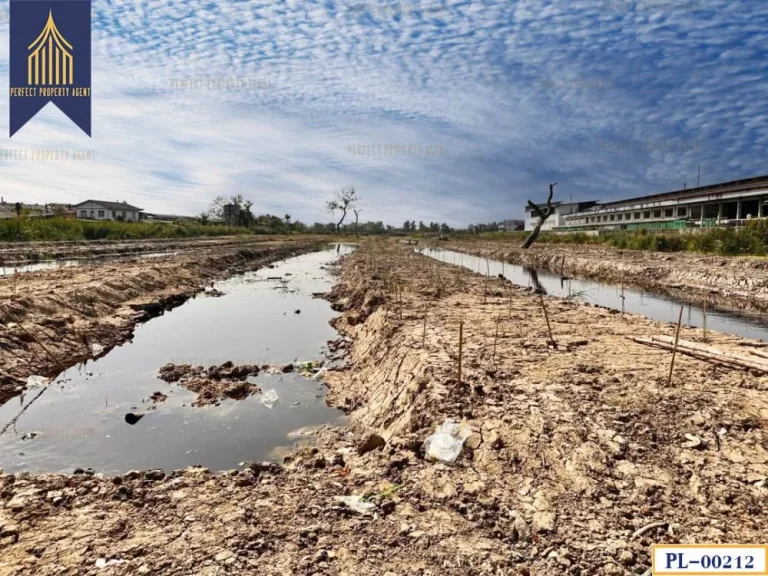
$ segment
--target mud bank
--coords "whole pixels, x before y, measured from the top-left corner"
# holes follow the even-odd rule
[[[728,257],[701,255],[692,253],[663,253],[623,250],[598,246],[579,245],[535,244],[530,250],[520,250],[517,246],[502,242],[474,242],[451,241],[438,243],[440,247],[558,273],[563,272],[567,275],[644,288],[681,300],[699,305],[715,306],[725,310],[758,313],[768,310],[768,260],[756,257]]]
[[[543,298],[556,345],[551,344],[540,297],[527,290],[484,278],[413,253],[389,242],[375,241],[343,259],[338,284],[328,296],[341,315],[333,324],[346,335],[348,365],[328,372],[329,401],[348,410],[352,431],[326,427],[315,433],[317,445],[296,450],[280,464],[258,464],[215,476],[204,470],[130,472],[119,477],[0,474],[0,574],[375,574],[641,575],[649,568],[651,542],[760,543],[768,516],[766,480],[768,473],[768,378],[678,355],[671,386],[667,385],[670,353],[632,342],[631,336],[673,334],[672,326],[571,301]],[[455,463],[443,464],[425,458],[424,440],[449,417],[470,432]],[[710,343],[726,350],[742,349],[743,339],[710,333]],[[457,378],[459,322],[463,325],[462,376]],[[683,328],[681,338],[697,341],[699,331]]]
[[[0,404],[24,389],[30,375],[52,377],[69,367],[107,353],[111,348],[130,339],[138,324],[178,306],[197,294],[214,281],[237,273],[255,269],[287,257],[318,248],[322,245],[313,240],[277,243],[261,242],[253,246],[218,246],[203,248],[163,261],[105,264],[93,269],[73,268],[24,275],[19,278],[0,278]]]
[[[281,236],[258,236],[244,235],[235,236],[188,238],[163,238],[128,240],[108,240],[6,243],[0,245],[0,266],[11,267],[15,264],[33,263],[50,260],[77,259],[84,259],[90,262],[97,262],[104,259],[137,256],[149,253],[184,252],[206,248],[219,248],[237,246],[247,246],[262,243],[290,241],[290,237]]]

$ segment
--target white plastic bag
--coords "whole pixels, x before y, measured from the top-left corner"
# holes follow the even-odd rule
[[[263,394],[260,401],[263,405],[270,409],[272,409],[277,402],[279,401],[279,397],[275,390],[271,389]]]
[[[32,387],[47,387],[51,380],[43,376],[37,375],[29,375],[27,381],[27,386]]]
[[[371,514],[376,507],[373,503],[364,501],[361,496],[336,496],[334,499],[344,504],[352,510],[360,514],[367,515]]]
[[[454,462],[461,452],[464,442],[471,432],[465,428],[463,431],[461,425],[450,420],[447,420],[436,429],[435,433],[427,438],[425,442],[425,452],[428,457],[446,463],[450,463]]]

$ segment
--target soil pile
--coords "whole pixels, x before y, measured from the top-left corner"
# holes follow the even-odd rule
[[[257,385],[247,382],[247,378],[259,375],[260,367],[255,365],[235,365],[231,362],[227,362],[221,365],[210,367],[168,364],[160,369],[158,377],[169,383],[176,383],[198,395],[192,406],[219,405],[224,398],[241,400],[262,391]]]

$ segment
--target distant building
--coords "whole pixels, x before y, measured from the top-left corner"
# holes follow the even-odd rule
[[[228,204],[223,206],[223,219],[225,224],[232,226],[238,225],[240,220],[241,211],[241,207],[237,204],[233,203],[234,204]]]
[[[124,202],[112,202],[97,200],[88,200],[79,204],[72,206],[78,219],[87,220],[103,220],[133,222],[138,222],[142,217],[143,209],[131,205]]]
[[[564,225],[566,216],[586,210],[596,205],[597,201],[590,201],[586,202],[567,203],[561,202],[551,202],[555,212],[546,220],[541,228],[542,231],[551,230],[560,227]],[[525,224],[524,229],[527,231],[532,231],[538,222],[539,218],[529,205],[525,206]],[[539,203],[537,206],[543,209],[548,205]]]
[[[505,232],[509,232],[520,231],[524,230],[525,225],[525,221],[520,219],[509,219],[503,221],[502,225]]]
[[[661,229],[718,226],[739,226],[749,220],[768,216],[768,175],[699,187],[643,196],[596,205],[566,216],[564,224],[558,224],[566,230]]]

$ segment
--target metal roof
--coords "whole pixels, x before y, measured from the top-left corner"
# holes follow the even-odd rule
[[[143,211],[143,209],[133,206],[124,202],[113,202],[89,199],[73,206],[73,208],[77,208],[82,205],[91,202],[100,205],[109,210],[122,211]]]
[[[768,187],[768,175],[764,175],[751,178],[731,181],[704,186],[642,196],[635,197],[627,199],[603,203],[596,207],[598,209],[626,204],[635,204],[642,201],[643,202],[669,200],[678,200],[705,195],[714,195],[737,191],[743,191],[760,188],[764,188]]]

